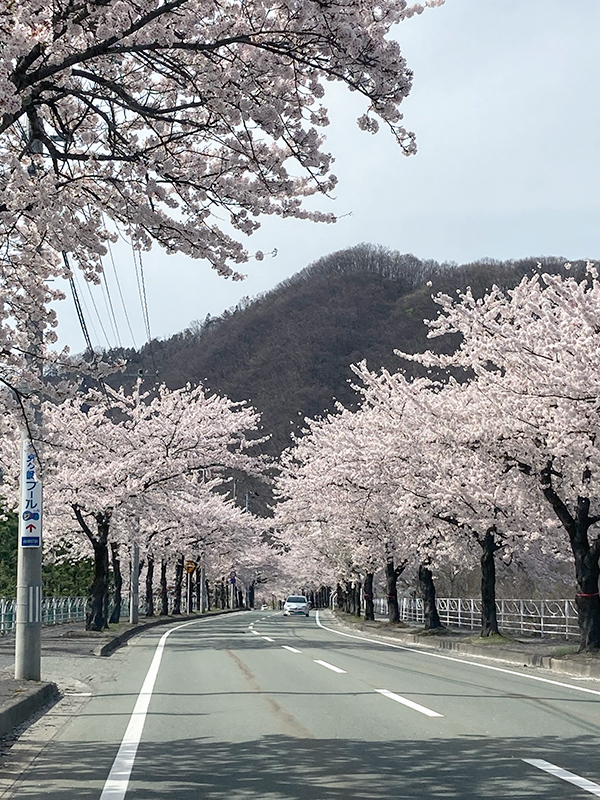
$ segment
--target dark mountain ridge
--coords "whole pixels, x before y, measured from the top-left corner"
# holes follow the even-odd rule
[[[266,450],[275,456],[290,443],[291,432],[300,430],[304,418],[322,415],[333,409],[337,399],[351,408],[358,400],[351,386],[351,364],[366,359],[370,368],[397,370],[401,365],[394,348],[416,353],[430,347],[440,352],[457,346],[451,337],[429,340],[423,320],[435,318],[438,308],[431,296],[440,292],[451,294],[470,285],[475,295],[481,295],[495,283],[505,289],[515,286],[524,275],[536,271],[563,272],[565,261],[564,257],[534,258],[503,262],[487,259],[464,265],[423,260],[366,243],[325,256],[268,292],[243,302],[215,319],[211,317],[166,340],[154,340],[140,350],[113,350],[107,357],[128,359],[126,375],[114,375],[112,385],[132,382],[138,371],[150,381],[156,377],[172,388],[200,381],[208,388],[236,400],[247,400],[261,412],[265,431],[273,435]],[[573,271],[582,272],[583,262],[573,263]],[[408,363],[406,370],[415,375],[417,367]]]

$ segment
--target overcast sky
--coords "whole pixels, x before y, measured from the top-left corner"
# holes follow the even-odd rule
[[[331,125],[327,130],[327,146],[335,155],[334,173],[340,178],[335,200],[319,199],[320,207],[343,217],[334,225],[265,219],[262,229],[246,243],[250,250],[278,251],[277,257],[247,264],[247,280],[239,284],[217,277],[206,264],[156,250],[143,256],[151,334],[163,339],[206,317],[235,305],[241,297],[265,291],[323,255],[362,242],[373,242],[423,258],[463,263],[483,257],[503,259],[540,255],[599,259],[600,73],[600,0],[446,0],[445,6],[427,11],[399,26],[395,34],[414,73],[413,90],[403,105],[406,126],[417,133],[418,155],[406,158],[386,130],[374,136],[359,131],[354,119],[365,110],[357,98],[338,87],[329,98]],[[123,346],[141,346],[146,339],[131,252],[124,247],[115,251],[116,265],[134,339],[130,336],[110,261],[105,268]],[[94,300],[80,282],[93,344],[103,348],[117,343],[101,291],[94,291]],[[60,343],[79,353],[84,346],[70,298],[58,306]]]

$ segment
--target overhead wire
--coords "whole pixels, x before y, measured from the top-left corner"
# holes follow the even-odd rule
[[[153,347],[147,298],[145,281],[144,270],[141,252],[136,250],[132,242],[131,244],[138,291],[146,333],[148,346],[154,370],[155,380],[159,377]]]
[[[86,281],[86,283],[92,304],[99,324],[107,344],[108,350],[112,347],[107,334],[93,294],[89,281]]]
[[[103,267],[102,274],[103,286],[102,284],[104,298],[106,307],[109,314],[109,318],[114,335],[119,347],[122,347],[121,339],[118,324],[115,313],[109,286],[107,281],[106,272]]]
[[[137,346],[124,298],[116,266],[112,249],[110,242],[108,242],[109,255],[120,299],[129,332],[135,350],[137,350]]]
[[[69,276],[69,283],[76,311],[85,342],[90,355],[94,353],[93,348],[84,314],[75,280],[74,274],[70,267],[67,253],[63,250],[63,260]]]

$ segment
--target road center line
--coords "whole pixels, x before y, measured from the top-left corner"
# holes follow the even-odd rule
[[[584,790],[592,794],[600,797],[600,784],[598,784],[559,767],[542,759],[522,759],[522,761],[565,781],[571,783]]]
[[[336,666],[322,660],[313,659],[314,663],[316,663],[333,671],[342,674],[346,674],[346,671]]]
[[[274,639],[271,638],[267,636],[262,636],[263,639],[269,642],[274,642]]]
[[[594,695],[600,696],[600,691],[558,681],[518,671],[467,660],[431,652],[424,648],[402,645],[339,631],[326,626],[321,623],[319,617],[320,612],[316,611],[316,624],[323,629],[338,635],[404,651],[467,665],[511,675],[568,689]]]
[[[196,624],[199,620],[193,620],[168,630],[160,639],[150,666],[139,694],[127,728],[103,789],[100,800],[123,800],[126,794],[131,773],[142,734],[149,705],[167,639],[174,632],[190,625]]]
[[[443,715],[430,709],[392,692],[386,689],[375,689],[375,691],[391,699],[423,714],[430,717],[443,717]]]
[[[289,646],[283,645],[282,648],[294,653],[298,653],[297,654],[301,653],[301,651],[293,647]]]

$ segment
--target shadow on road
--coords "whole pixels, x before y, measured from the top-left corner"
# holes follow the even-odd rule
[[[600,777],[596,756],[600,742],[595,736],[563,740],[551,737],[531,739],[484,739],[472,736],[454,740],[364,742],[352,739],[314,740],[274,735],[240,743],[227,743],[198,738],[159,743],[141,743],[126,800],[315,800],[467,800],[485,798],[541,798],[555,800],[588,796],[582,791],[523,762],[521,758],[542,758],[598,782]],[[57,763],[57,748],[64,747],[61,770],[57,770],[42,753],[31,775],[32,782],[21,786],[17,797],[39,800],[99,800],[98,765],[111,762],[115,754],[103,746],[83,742],[79,746],[54,744],[52,763]]]

